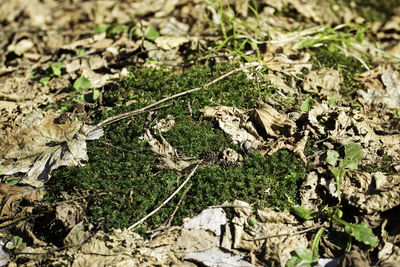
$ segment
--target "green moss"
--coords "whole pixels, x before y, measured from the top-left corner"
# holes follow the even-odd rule
[[[372,173],[377,172],[383,172],[392,175],[397,173],[393,166],[394,161],[392,157],[385,155],[383,157],[379,158],[377,163],[374,165],[366,165],[361,167],[361,171],[366,172]]]
[[[56,171],[48,184],[49,193],[47,197],[49,201],[61,200],[61,191],[73,196],[87,196],[82,204],[88,217],[92,223],[104,229],[127,227],[143,217],[162,203],[182,182],[185,176],[175,171],[159,169],[156,160],[147,143],[139,138],[148,126],[147,113],[137,116],[114,123],[106,127],[104,137],[88,143],[89,162],[83,167],[62,168]],[[209,205],[216,205],[236,199],[248,201],[258,207],[272,206],[283,209],[289,207],[287,196],[294,200],[298,199],[298,186],[305,175],[305,168],[292,152],[280,151],[267,158],[256,153],[245,157],[242,166],[221,167],[216,159],[213,165],[199,169],[191,180],[192,186],[183,200],[181,207],[175,216],[174,223],[180,223],[184,217],[193,216]],[[175,117],[175,126],[168,132],[162,135],[178,150],[178,155],[194,157],[200,159],[204,153],[211,151],[218,155],[226,146],[238,150],[229,137],[212,122],[202,118],[199,109],[208,106],[221,104],[246,108],[255,106],[260,95],[265,96],[269,93],[267,88],[259,88],[241,72],[217,84],[196,93],[171,101],[172,105],[158,110],[152,115],[155,120],[160,120],[170,114]],[[217,66],[215,71],[211,72],[207,67],[198,66],[179,75],[162,69],[158,70],[143,68],[136,70],[117,87],[110,89],[105,93],[104,100],[107,107],[98,117],[103,119],[113,115],[139,108],[161,98],[202,85],[230,70],[225,66]],[[153,228],[167,219],[175,208],[183,190],[175,198],[142,225],[144,229]],[[133,152],[121,151],[106,145],[102,141]],[[124,104],[129,101],[133,103],[128,106]]]
[[[400,1],[396,0],[343,0],[341,4],[353,6],[349,4],[352,2],[356,5],[352,7],[358,14],[364,18],[369,21],[379,21],[383,22],[387,20],[390,16],[394,14],[396,7],[400,6]]]

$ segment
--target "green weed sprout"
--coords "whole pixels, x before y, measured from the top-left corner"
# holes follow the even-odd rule
[[[363,41],[365,37],[367,30],[366,26],[362,26],[354,24],[341,24],[332,28],[331,26],[325,26],[316,28],[312,33],[305,35],[300,35],[299,39],[301,48],[308,48],[326,46],[331,53],[342,53],[347,56],[351,56],[358,60],[368,71],[370,68],[364,60],[367,56],[367,54],[361,50],[367,46]]]
[[[219,25],[215,26],[210,18],[206,15],[206,18],[210,27],[215,31],[219,31],[222,35],[223,39],[221,44],[217,45],[213,50],[213,52],[217,52],[221,50],[225,50],[234,55],[236,55],[248,61],[253,60],[261,61],[261,53],[258,45],[264,42],[262,40],[267,34],[267,33],[249,25],[250,24],[240,19],[231,8],[229,5],[224,6],[224,1],[207,1],[208,7],[217,18]],[[258,21],[258,13],[256,3],[252,3],[253,5],[249,4],[248,7]],[[256,56],[252,56],[245,52],[245,51],[249,45],[255,52]]]
[[[314,238],[311,248],[299,248],[292,252],[292,258],[288,261],[286,266],[290,267],[295,266],[311,266],[318,260],[318,248],[320,239],[323,233],[326,229],[324,226],[328,223],[334,224],[341,227],[349,237],[346,249],[346,251],[350,251],[352,244],[352,238],[354,238],[358,241],[373,247],[377,245],[378,239],[373,233],[371,229],[367,227],[364,223],[356,224],[350,223],[342,219],[343,211],[340,209],[341,199],[340,189],[342,181],[348,171],[357,169],[360,162],[363,156],[363,151],[361,146],[357,144],[349,144],[345,146],[345,154],[343,159],[339,159],[339,152],[332,150],[328,150],[327,155],[327,162],[334,167],[329,168],[335,178],[337,187],[337,193],[339,204],[333,207],[326,207],[321,211],[316,211],[308,209],[302,206],[296,206],[291,209],[292,213],[304,220],[310,220],[318,217],[323,219],[323,223]]]
[[[57,63],[52,63],[45,71],[47,75],[47,76],[41,78],[40,81],[42,83],[46,85],[51,79],[51,78],[56,77],[60,77],[61,75],[62,63],[60,62],[55,62]]]
[[[13,236],[11,240],[10,241],[5,244],[7,245],[5,245],[7,249],[11,250],[18,249],[21,245],[23,241],[23,239],[21,237],[17,236]]]

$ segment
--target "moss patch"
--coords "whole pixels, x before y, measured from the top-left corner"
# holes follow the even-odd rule
[[[88,143],[89,162],[83,167],[63,168],[56,171],[48,184],[49,193],[47,199],[51,201],[61,200],[60,195],[62,191],[74,196],[82,195],[87,196],[85,202],[87,216],[93,224],[104,229],[127,227],[143,217],[163,202],[184,180],[185,176],[175,171],[158,169],[157,159],[150,150],[148,144],[139,138],[150,122],[146,119],[147,113],[114,123],[106,127],[104,137]],[[193,216],[208,206],[221,204],[225,201],[240,199],[253,204],[258,208],[269,206],[285,209],[290,207],[288,198],[298,201],[298,187],[305,176],[305,168],[293,153],[286,151],[280,151],[267,158],[263,157],[256,153],[245,156],[243,164],[238,166],[221,166],[216,159],[209,165],[198,170],[191,180],[192,186],[186,195],[174,219],[174,223],[180,223],[184,217]],[[177,150],[179,155],[198,158],[209,152],[217,155],[226,147],[238,150],[229,137],[212,122],[201,117],[199,109],[220,104],[245,108],[255,107],[260,97],[266,97],[270,92],[269,86],[257,86],[243,73],[237,73],[223,81],[193,94],[171,101],[171,105],[156,111],[151,117],[157,121],[170,114],[175,117],[176,125],[168,132],[163,135]],[[159,70],[144,68],[136,70],[118,86],[106,92],[103,99],[108,107],[98,115],[102,119],[114,115],[139,108],[164,97],[202,85],[228,71],[233,67],[217,65],[213,72],[207,67],[197,66],[179,75],[163,69]],[[152,228],[160,224],[170,216],[182,194],[183,189],[172,201],[142,225],[146,229]],[[132,152],[123,152],[112,147],[105,145],[103,141]],[[130,106],[124,105],[129,101]]]
[[[396,7],[400,6],[400,2],[397,0],[343,0],[342,3],[353,8],[358,14],[364,18],[369,21],[380,21],[385,22],[390,16],[394,14]],[[351,2],[355,5],[350,5]]]

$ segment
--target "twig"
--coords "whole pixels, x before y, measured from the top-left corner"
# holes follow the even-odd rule
[[[182,196],[179,200],[174,210],[171,215],[170,215],[168,219],[167,226],[170,226],[175,215],[180,206],[181,203],[184,197],[190,188],[191,188],[192,184],[190,184],[185,190],[182,195]]]
[[[285,236],[290,236],[302,234],[313,230],[321,227],[321,225],[317,225],[297,232],[287,233],[285,233],[279,234],[267,236],[251,239],[251,241],[254,241],[267,239],[276,237]]]
[[[171,224],[174,217],[176,213],[179,208],[182,201],[184,197],[190,188],[191,188],[192,184],[190,184],[185,190],[182,195],[178,202],[178,203],[175,208],[171,215],[170,215],[164,223],[155,229],[148,231],[146,231],[146,234],[150,234],[152,235],[148,238],[151,240],[160,234],[161,231],[171,228]]]
[[[138,225],[142,223],[147,219],[157,212],[159,210],[169,202],[184,186],[194,174],[197,169],[199,165],[198,163],[191,172],[183,183],[179,186],[177,190],[170,195],[161,205],[147,215],[137,222],[129,227],[127,228],[130,230],[134,228]]]
[[[299,63],[271,62],[264,63],[256,62],[233,70],[226,73],[210,82],[209,82],[202,86],[178,93],[174,95],[167,97],[157,101],[156,102],[136,110],[131,111],[117,115],[111,117],[98,123],[92,130],[93,131],[97,129],[105,126],[112,123],[128,117],[137,115],[146,111],[160,104],[165,102],[194,92],[199,91],[204,88],[216,83],[237,72],[242,71],[246,69],[258,66],[279,65],[288,65],[305,64],[303,63]]]
[[[115,146],[112,144],[104,141],[100,141],[100,142],[113,148],[117,150],[123,151],[124,152],[128,152],[136,155],[136,152],[135,152],[131,150],[126,149]]]

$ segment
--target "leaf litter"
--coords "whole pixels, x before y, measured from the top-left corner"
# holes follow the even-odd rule
[[[186,62],[186,55],[205,51],[215,36],[210,38],[204,19],[210,11],[215,25],[221,25],[215,9],[200,1],[139,1],[131,3],[97,2],[85,2],[80,9],[66,1],[59,2],[21,1],[5,1],[0,8],[0,18],[4,26],[1,35],[3,54],[1,61],[0,119],[2,142],[0,153],[0,174],[4,181],[16,180],[19,184],[2,183],[0,193],[2,208],[0,217],[3,226],[32,214],[34,203],[43,199],[43,188],[51,176],[51,171],[61,166],[83,165],[87,160],[86,142],[102,136],[101,129],[76,120],[57,123],[59,114],[49,111],[42,111],[41,107],[74,98],[68,90],[72,81],[84,75],[92,85],[84,93],[126,76],[128,67],[134,64],[177,63]],[[398,63],[383,63],[355,78],[364,86],[350,97],[345,97],[338,92],[343,79],[337,69],[315,67],[311,62],[311,53],[300,48],[299,37],[311,34],[313,30],[286,32],[283,28],[337,23],[364,22],[364,18],[353,13],[350,8],[334,6],[325,13],[318,2],[285,1],[263,1],[264,6],[258,22],[248,15],[250,11],[247,1],[233,1],[234,9],[269,34],[268,49],[260,57],[270,63],[266,75],[278,88],[280,96],[273,96],[250,111],[224,106],[209,107],[202,110],[204,117],[215,119],[221,129],[246,151],[257,151],[266,155],[283,148],[294,151],[305,163],[309,161],[312,167],[300,191],[302,205],[317,210],[322,210],[325,204],[322,197],[335,197],[334,179],[330,176],[324,151],[331,149],[338,149],[352,143],[360,144],[364,152],[363,165],[378,163],[382,155],[392,158],[391,168],[398,172],[400,168],[399,121],[393,115],[400,105]],[[24,243],[12,257],[10,267],[20,259],[31,264],[96,265],[189,265],[202,264],[208,266],[284,266],[295,249],[307,247],[309,240],[305,233],[291,235],[313,225],[299,220],[288,212],[269,209],[254,211],[249,204],[237,200],[220,206],[233,206],[237,215],[227,222],[222,208],[212,208],[203,212],[181,226],[174,226],[164,231],[152,240],[145,240],[139,235],[127,229],[115,229],[109,233],[92,231],[93,227],[86,223],[79,206],[71,204],[59,204],[56,209],[58,219],[69,232],[64,239],[65,248],[57,249],[49,243],[35,248]],[[382,240],[375,250],[380,266],[399,262],[400,248],[396,245],[397,231],[384,225],[395,225],[399,221],[390,214],[398,208],[400,199],[399,175],[379,172],[350,171],[343,178],[342,193],[349,206],[362,211],[352,219],[369,224]],[[175,126],[170,118],[148,129],[146,134],[153,151],[162,160],[161,167],[182,170],[199,162],[194,159],[181,158],[161,134]],[[399,8],[382,26],[377,35],[388,52],[398,55],[398,28]],[[317,99],[308,112],[296,113],[278,104],[283,98],[302,97],[301,90]],[[133,17],[142,32],[112,31],[91,34],[96,25],[116,23],[129,24]],[[349,261],[367,262],[363,253],[354,248],[344,259],[342,265]],[[275,14],[283,11],[286,5],[302,16],[303,21]],[[60,72],[53,76],[46,71],[54,62],[62,62]],[[313,140],[311,157],[305,153],[307,139]],[[287,81],[303,76],[304,71],[309,72],[303,77],[301,86]],[[86,50],[83,57],[73,55],[78,48]],[[42,77],[49,77],[49,84],[38,82]],[[157,28],[159,37],[147,34]],[[73,24],[75,32],[64,27]],[[276,27],[277,31],[271,31],[269,27]],[[362,108],[355,108],[359,102]],[[256,217],[256,223],[250,223]]]

